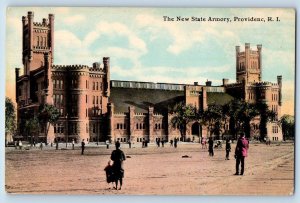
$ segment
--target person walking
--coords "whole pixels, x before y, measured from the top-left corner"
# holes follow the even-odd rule
[[[226,156],[225,160],[229,160],[229,154],[231,150],[231,143],[229,138],[227,138],[226,141]]]
[[[236,149],[235,149],[236,167],[236,173],[234,175],[244,175],[244,168],[245,158],[247,155],[247,154],[249,147],[249,141],[245,138],[245,134],[244,133],[240,133],[240,136],[237,142]],[[241,173],[239,174],[239,166],[241,163]]]
[[[209,153],[209,156],[214,156],[214,152],[213,147],[214,142],[212,138],[213,137],[209,137],[208,143],[209,147],[209,151],[208,149]]]
[[[43,144],[44,143],[40,142],[40,147],[41,151],[43,148]]]
[[[119,189],[120,191],[123,183],[124,171],[123,164],[123,160],[124,162],[126,160],[124,152],[121,150],[120,149],[120,143],[118,140],[115,145],[116,149],[116,150],[113,151],[111,155],[111,160],[113,161],[113,165],[112,165],[115,181],[115,189],[118,189],[118,182],[120,182],[120,186]]]
[[[81,150],[82,148],[81,155],[85,154],[84,153],[85,145],[84,138],[81,143]]]

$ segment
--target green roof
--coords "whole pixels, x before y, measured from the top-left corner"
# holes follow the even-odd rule
[[[148,112],[149,105],[150,106],[154,107],[154,113],[163,113],[168,111],[168,107],[172,107],[177,103],[184,100],[184,91],[170,90],[143,89],[134,88],[111,87],[110,102],[114,103],[115,108],[114,112],[128,112],[128,106],[135,106],[135,112],[140,113],[144,113]]]
[[[219,105],[223,105],[228,103],[235,98],[226,93],[216,92],[207,92],[207,104],[210,105],[214,104]]]

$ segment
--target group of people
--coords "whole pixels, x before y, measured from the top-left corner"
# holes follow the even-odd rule
[[[124,172],[123,163],[126,159],[124,152],[120,149],[120,143],[118,140],[115,145],[116,149],[112,151],[110,159],[113,161],[113,164],[109,161],[107,166],[104,169],[106,173],[106,177],[107,183],[115,183],[115,184],[114,188],[117,189],[121,190],[121,189],[123,182]],[[247,152],[249,147],[249,143],[248,139],[245,138],[245,134],[241,133],[236,145],[235,154],[234,156],[236,160],[236,173],[233,175],[244,175],[245,157],[247,156]],[[226,160],[229,160],[229,156],[231,149],[231,141],[228,139],[226,139],[226,150],[225,148],[226,154]],[[210,137],[208,142],[209,146],[209,154],[210,156],[214,156],[213,147],[213,139]],[[174,146],[176,142],[176,146],[177,144],[177,139],[174,139]],[[238,169],[241,164],[241,170]],[[83,146],[84,148],[84,143]],[[118,187],[119,184],[119,189]]]
[[[235,152],[234,156],[236,160],[236,173],[233,175],[244,175],[244,169],[245,161],[245,157],[247,157],[247,153],[249,148],[249,140],[245,138],[245,134],[244,133],[240,133],[235,150]],[[231,142],[229,138],[226,139],[226,143],[225,152],[226,150],[225,160],[229,160],[229,156],[231,149]],[[213,137],[210,137],[208,142],[209,146],[209,156],[214,156],[214,142],[212,138]],[[241,171],[239,171],[239,167],[241,164]]]

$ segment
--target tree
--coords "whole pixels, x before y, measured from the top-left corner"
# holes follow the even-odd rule
[[[240,130],[240,122],[239,115],[242,107],[241,100],[235,99],[228,104],[228,110],[227,112],[230,119],[229,120],[229,129],[231,134],[234,135],[235,139],[237,139],[237,135]]]
[[[242,130],[245,132],[246,137],[250,138],[251,131],[251,127],[250,123],[256,116],[260,116],[260,122],[259,126],[260,132],[260,138],[262,139],[266,136],[267,132],[266,126],[267,122],[273,120],[276,116],[275,112],[269,110],[267,104],[263,102],[260,102],[256,104],[249,103],[244,101],[245,100],[234,99],[229,103],[228,108],[229,108],[228,112],[228,116],[230,116],[230,123],[229,123],[231,133],[235,135],[235,138],[237,138],[237,133]]]
[[[258,109],[260,117],[260,122],[259,126],[260,134],[260,140],[264,140],[264,139],[267,135],[267,123],[272,120],[276,120],[274,119],[278,116],[277,115],[274,111],[269,110],[268,105],[264,102],[259,102],[261,103],[257,103],[256,108]]]
[[[251,127],[250,123],[252,119],[259,115],[259,111],[258,110],[257,105],[245,102],[246,101],[242,101],[241,104],[241,108],[238,110],[240,110],[238,113],[239,116],[238,117],[244,131],[247,138],[250,138],[251,131]]]
[[[5,140],[8,140],[8,134],[14,134],[16,129],[16,117],[15,108],[13,103],[11,99],[7,97],[6,96],[5,103],[5,136]]]
[[[37,117],[35,115],[32,119],[32,117],[26,120],[25,123],[25,132],[27,133],[27,137],[30,136],[30,141],[32,145],[33,143],[33,139],[36,139],[36,135],[38,134],[39,126],[39,121]]]
[[[57,122],[60,116],[60,112],[59,111],[54,105],[46,104],[41,104],[39,108],[38,118],[40,122],[40,123],[46,127],[45,132],[46,137],[48,136],[48,132],[49,130],[50,124],[53,125]]]
[[[283,115],[279,121],[279,124],[281,127],[282,128],[283,140],[290,139],[294,139],[295,133],[295,126],[294,117],[289,115]]]
[[[173,115],[171,122],[174,127],[178,127],[180,132],[181,138],[184,142],[185,140],[185,130],[187,123],[191,122],[190,121],[195,119],[196,113],[195,107],[194,107],[191,105],[185,105],[183,102],[175,104],[175,105],[171,111],[171,112]]]
[[[220,135],[221,129],[221,122],[223,117],[222,110],[222,106],[213,104],[214,105],[209,105],[207,109],[203,113],[203,118],[206,123],[207,123],[208,131],[208,136],[210,136],[213,134],[217,136],[217,138],[218,140]]]

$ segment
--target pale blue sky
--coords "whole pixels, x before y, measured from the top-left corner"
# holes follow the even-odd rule
[[[51,13],[55,14],[55,53],[54,64],[80,64],[91,65],[96,61],[101,61],[103,56],[109,56],[111,60],[111,79],[120,80],[131,80],[161,82],[190,83],[196,81],[203,85],[208,78],[216,85],[221,84],[222,78],[228,78],[231,82],[235,82],[235,46],[240,45],[243,51],[245,43],[250,43],[252,49],[256,49],[256,44],[262,44],[263,64],[263,80],[267,81],[276,82],[276,75],[283,75],[283,113],[293,114],[294,98],[295,51],[295,12],[291,9],[178,9],[156,8],[148,9],[136,8],[37,8],[32,8],[19,7],[7,9],[7,73],[6,82],[9,96],[13,97],[14,67],[22,67],[21,54],[21,16],[27,15],[27,11],[34,11],[34,22],[40,22]],[[178,17],[228,17],[232,19],[231,23],[221,22],[165,22],[162,16]],[[280,18],[280,22],[233,22],[234,16],[241,17]]]

